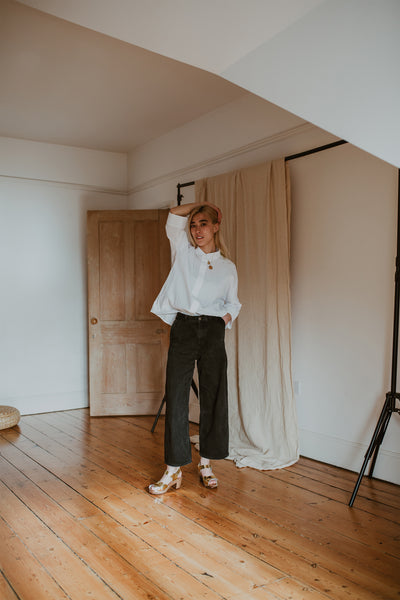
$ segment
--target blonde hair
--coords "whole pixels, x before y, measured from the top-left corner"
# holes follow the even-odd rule
[[[229,258],[229,252],[223,239],[221,231],[221,217],[218,213],[212,206],[205,204],[200,204],[193,208],[188,217],[189,237],[190,242],[194,247],[198,247],[191,233],[191,227],[190,229],[191,222],[194,216],[200,213],[206,214],[210,219],[213,224],[219,223],[220,227],[218,231],[214,235],[214,239],[216,248],[220,250],[221,255],[226,258]]]

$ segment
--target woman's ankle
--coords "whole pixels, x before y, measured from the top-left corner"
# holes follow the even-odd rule
[[[169,474],[173,474],[179,471],[180,470],[180,466],[176,466],[166,465],[166,469]]]

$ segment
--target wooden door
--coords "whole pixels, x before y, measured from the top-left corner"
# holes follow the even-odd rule
[[[134,210],[128,211],[89,211],[87,224],[88,260],[88,313],[90,414],[94,416],[156,414],[164,394],[166,360],[169,340],[169,326],[149,311],[170,269],[170,248],[165,232],[166,210]]]

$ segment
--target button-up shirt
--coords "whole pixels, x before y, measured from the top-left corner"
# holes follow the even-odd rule
[[[232,323],[239,313],[241,306],[237,296],[238,281],[236,268],[233,262],[221,255],[219,250],[212,253],[204,253],[199,247],[195,247],[190,244],[186,230],[187,218],[169,213],[166,226],[166,230],[171,246],[172,267],[167,279],[152,307],[151,311],[171,326],[178,312],[189,315],[207,315],[224,317],[228,312],[233,319],[226,324],[228,328],[232,328]]]

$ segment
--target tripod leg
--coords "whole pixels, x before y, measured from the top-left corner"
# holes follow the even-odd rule
[[[391,411],[387,408],[384,421],[380,429],[379,435],[377,437],[374,451],[370,468],[368,475],[369,478],[372,478],[373,473],[378,454],[381,445],[389,423],[391,415]]]
[[[350,508],[352,506],[356,497],[360,484],[368,463],[373,453],[376,448],[376,443],[382,427],[385,424],[387,416],[390,399],[389,393],[387,396],[377,424],[375,429],[370,443],[366,453],[365,458],[356,483],[349,503]]]
[[[199,397],[198,389],[196,384],[194,380],[192,378],[191,386],[197,398]]]
[[[157,424],[162,411],[164,405],[166,401],[166,396],[164,395],[157,414],[153,423],[153,425],[151,429],[151,432],[154,433],[155,428]]]

